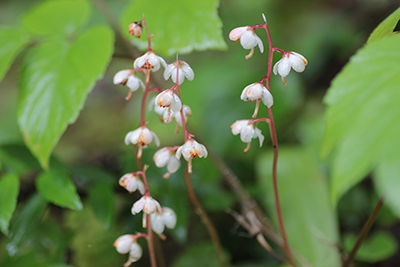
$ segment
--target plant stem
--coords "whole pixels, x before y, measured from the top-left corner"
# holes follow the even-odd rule
[[[151,267],[157,267],[156,259],[155,255],[154,246],[153,234],[150,217],[150,214],[144,214],[142,215],[147,216],[147,221],[148,243],[149,254],[151,265]]]
[[[273,145],[274,155],[272,173],[273,185],[275,198],[275,202],[280,231],[283,239],[285,252],[287,257],[289,261],[292,266],[296,266],[294,262],[288,241],[285,230],[281,211],[278,191],[277,178],[277,172],[278,150],[278,142],[277,140],[275,124],[272,111],[272,107],[269,107],[268,110],[269,125],[271,136],[271,140]],[[266,86],[269,91],[270,89],[270,84],[272,68],[273,59],[273,55],[274,49],[272,45],[272,40],[270,32],[266,21],[264,29],[265,28],[269,43],[268,64],[268,69],[266,77]]]
[[[229,266],[226,258],[215,227],[197,198],[192,187],[188,170],[188,166],[185,170],[184,175],[186,185],[190,199],[196,210],[196,212],[200,217],[201,218],[203,223],[205,224],[211,239],[214,245],[218,258],[220,262],[221,266],[225,267]]]
[[[344,262],[342,266],[343,267],[348,267],[351,263],[356,255],[357,252],[364,239],[368,233],[378,214],[382,207],[384,202],[383,197],[382,198],[381,196],[372,213],[365,224],[354,246],[346,260]]]

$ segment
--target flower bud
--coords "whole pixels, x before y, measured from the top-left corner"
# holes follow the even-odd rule
[[[119,183],[124,188],[131,193],[137,190],[137,188],[142,195],[145,193],[145,188],[144,183],[140,180],[138,176],[136,176],[131,173],[128,173],[126,174],[120,178]]]
[[[143,29],[142,22],[140,21],[138,22],[136,22],[129,24],[128,31],[129,29],[129,33],[131,36],[133,35],[137,37],[138,38],[140,38],[143,31]]]
[[[129,252],[132,244],[136,241],[136,238],[132,235],[127,234],[127,235],[120,236],[114,243],[114,247],[116,248],[117,252],[121,254],[125,254]]]

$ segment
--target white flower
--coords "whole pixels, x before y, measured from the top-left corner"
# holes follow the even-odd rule
[[[128,261],[124,264],[124,267],[127,267],[131,265],[131,263],[135,262],[141,258],[143,253],[141,246],[136,242],[135,242],[131,245],[129,253],[130,252]]]
[[[156,99],[155,100],[156,105],[160,107],[166,108],[163,115],[167,117],[163,120],[166,122],[170,122],[172,118],[171,113],[177,112],[181,110],[182,106],[182,103],[179,97],[175,94],[173,90],[164,90],[164,91],[157,95]]]
[[[159,203],[150,196],[148,195],[144,195],[144,196],[134,203],[134,204],[131,210],[132,214],[134,215],[138,213],[143,210],[144,213],[151,214],[157,211],[161,212],[161,207]]]
[[[192,81],[194,78],[194,73],[190,66],[184,61],[182,61],[178,60],[173,63],[168,65],[164,72],[164,79],[167,80],[171,76],[172,81],[176,84],[177,73],[178,67],[179,65],[179,70],[178,77],[179,85],[183,83],[185,76],[188,80]]]
[[[140,180],[138,176],[133,175],[133,173],[128,173],[126,174],[120,178],[119,183],[124,188],[131,193],[137,190],[139,190],[139,191],[142,195],[145,194],[145,188],[144,183]]]
[[[251,49],[250,53],[246,57],[246,59],[249,59],[252,55],[254,51],[254,48],[257,44],[259,48],[261,53],[263,53],[264,49],[262,41],[255,33],[254,29],[252,27],[248,26],[243,26],[245,27],[239,27],[232,30],[229,35],[230,40],[240,42],[240,43],[244,49]]]
[[[255,138],[259,138],[260,148],[262,145],[264,140],[264,136],[262,134],[260,129],[256,128],[252,120],[239,120],[237,121],[231,125],[232,132],[235,136],[236,135],[240,134],[240,137],[243,142],[248,143],[248,145],[244,152],[247,153],[250,148],[250,145],[251,139]]]
[[[175,212],[171,209],[166,207],[162,207],[162,211],[160,212],[156,212],[150,215],[151,224],[152,224],[153,231],[160,235],[164,231],[165,227],[172,229],[176,226],[177,218]]]
[[[294,71],[299,72],[303,72],[308,62],[305,57],[295,52],[288,52],[283,54],[282,59],[281,59],[274,65],[273,70],[273,71],[275,75],[279,74],[284,84],[286,85],[287,83],[284,78],[288,75],[292,67]]]
[[[261,100],[269,109],[273,104],[273,97],[272,95],[266,87],[261,83],[256,82],[245,87],[241,95],[241,99],[245,101],[251,100],[252,101],[259,101]]]
[[[125,137],[125,143],[127,146],[130,142],[131,143],[135,145],[137,144],[139,145],[139,149],[137,157],[141,159],[142,149],[143,148],[145,148],[154,140],[157,146],[159,146],[160,142],[158,138],[155,134],[154,132],[150,131],[147,127],[143,126],[142,126],[137,129],[133,131],[130,131]]]
[[[188,170],[190,174],[192,171],[191,161],[193,157],[198,157],[202,158],[203,157],[207,157],[208,153],[207,150],[204,145],[200,144],[194,140],[190,139],[185,142],[186,143],[177,149],[176,156],[179,160],[182,154],[186,161],[188,161]]]
[[[185,105],[183,105],[182,109],[184,117],[185,123],[187,122],[189,116],[190,117],[192,114],[192,112],[189,106]],[[178,125],[181,126],[182,126],[182,120],[180,111],[174,113],[174,116]]]
[[[127,234],[127,235],[120,236],[113,244],[119,254],[125,254],[129,252],[132,244],[135,242],[136,242],[136,238],[132,235]]]
[[[113,83],[116,84],[118,84],[127,85],[130,89],[133,92],[142,87],[142,89],[144,89],[144,85],[142,81],[135,75],[133,74],[132,70],[126,69],[128,70],[122,70],[116,73],[113,79]]]
[[[166,69],[167,65],[166,62],[161,57],[157,56],[154,52],[150,51],[149,51],[142,56],[136,59],[133,64],[134,68],[143,68],[152,69],[153,72],[158,70],[160,67],[160,62]]]
[[[166,147],[157,151],[154,155],[153,159],[157,167],[161,168],[167,165],[167,168],[168,172],[162,176],[167,179],[171,174],[176,172],[179,169],[180,165],[180,161],[174,156],[170,147]]]

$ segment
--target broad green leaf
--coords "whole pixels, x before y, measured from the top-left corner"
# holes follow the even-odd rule
[[[400,8],[399,8],[395,11],[376,27],[369,37],[367,43],[369,43],[377,40],[391,35],[394,34],[393,30],[394,30],[396,26],[400,19]]]
[[[326,129],[322,151],[322,155],[327,155],[334,147],[338,147],[333,159],[331,186],[331,201],[335,205],[339,198],[350,188],[360,181],[377,164],[384,161],[383,156],[389,151],[400,151],[400,126],[398,122],[400,118],[400,107],[397,101],[400,97],[400,91],[398,87],[400,83],[400,55],[398,51],[400,44],[400,35],[394,35],[368,44],[361,49],[357,53],[333,81],[325,100],[328,107],[326,115]]]
[[[31,235],[39,223],[43,215],[44,210],[47,206],[47,202],[38,194],[37,194],[30,198],[24,207],[17,216],[15,222],[11,226],[8,245],[7,243],[6,248],[9,255],[13,256],[17,253],[19,248],[24,240]]]
[[[151,40],[152,44],[152,49],[164,55],[170,56],[178,53],[182,54],[192,52],[193,50],[200,51],[211,49],[226,49],[227,46],[222,37],[222,22],[218,16],[217,9],[219,4],[218,0],[189,1],[181,0],[166,1],[162,0],[156,0],[150,1],[144,0],[133,1],[125,10],[122,16],[121,23],[122,30],[128,37],[128,25],[133,22],[142,20],[144,13],[150,34],[155,34]],[[132,42],[142,50],[147,50],[147,35],[145,29],[140,40],[132,36]]]
[[[42,172],[39,176],[36,181],[36,185],[39,192],[46,200],[55,204],[59,206],[78,210],[82,209],[82,204],[78,195],[75,187],[73,183],[66,173],[55,170],[49,170],[51,171]]]
[[[96,184],[89,189],[89,201],[92,207],[94,212],[99,220],[106,229],[109,228],[114,215],[114,199],[113,188],[109,184],[102,182]]]
[[[14,174],[5,174],[0,179],[0,229],[6,236],[8,233],[8,227],[13,213],[16,207],[19,190],[19,178]]]
[[[26,143],[32,152],[38,159],[44,168],[48,168],[48,160],[52,150],[67,126],[76,120],[88,94],[93,87],[96,80],[102,76],[109,61],[113,47],[113,36],[108,27],[100,26],[88,29],[73,42],[69,43],[64,39],[50,38],[31,50],[24,62],[21,74],[20,87],[20,96],[18,108],[18,121]]]
[[[397,145],[393,150],[385,152],[387,153],[382,156],[382,161],[378,164],[374,174],[374,183],[378,192],[382,195],[384,195],[386,205],[391,208],[392,212],[400,219],[400,193],[400,163],[400,154],[398,150],[396,152]]]
[[[21,22],[24,27],[30,32],[37,35],[60,34],[62,35],[67,34],[73,34],[81,26],[85,23],[89,16],[90,12],[90,6],[88,2],[84,0],[48,0],[39,4],[24,15]]]
[[[0,28],[0,41],[1,39],[0,46],[0,81],[2,80],[5,74],[11,65],[13,61],[18,54],[24,47],[28,43],[29,39],[29,35],[24,31],[20,29],[16,28]]]
[[[307,150],[302,148],[288,147],[287,148],[281,147],[279,152],[278,167],[278,184],[280,201],[284,224],[291,248],[298,253],[312,266],[325,266],[336,267],[340,265],[340,258],[335,245],[338,241],[337,227],[335,214],[329,202],[327,181],[320,169],[319,163],[314,154]],[[273,157],[273,153],[267,153],[260,156],[257,162],[257,170],[259,185],[264,191],[265,196],[264,200],[272,217],[277,225],[276,212],[271,174]]]
[[[398,247],[396,239],[388,233],[382,232],[378,232],[373,234],[364,241],[359,248],[355,258],[360,261],[371,262],[371,263],[387,259],[391,256],[397,251]],[[344,243],[344,247],[347,252],[350,252],[354,245],[358,237],[354,235],[345,235],[343,243]]]
[[[211,243],[198,243],[200,244],[193,245],[189,247],[181,253],[177,259],[172,263],[171,267],[185,267],[189,266],[194,267],[205,267],[203,266],[212,267],[216,267],[221,266],[218,260],[218,258],[215,252],[214,247]]]
[[[0,159],[5,167],[9,171],[15,172],[17,174],[24,174],[30,171],[34,171],[41,170],[41,168],[37,160],[27,148],[27,147],[21,144],[12,144],[0,146]]]

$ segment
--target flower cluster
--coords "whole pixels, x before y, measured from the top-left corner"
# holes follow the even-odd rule
[[[256,127],[258,122],[262,121],[271,122],[269,118],[262,118],[256,119],[259,110],[260,102],[261,102],[270,110],[275,102],[269,88],[271,76],[271,64],[268,67],[268,72],[259,82],[255,82],[245,87],[242,92],[240,98],[244,101],[249,101],[256,102],[255,110],[252,116],[253,120],[239,120],[231,125],[232,133],[235,135],[240,135],[241,140],[248,144],[244,152],[248,152],[251,140],[255,138],[259,138],[261,148],[264,138],[265,137],[261,134],[261,130]],[[291,69],[297,72],[303,72],[308,62],[303,56],[295,52],[287,52],[275,47],[274,48],[270,42],[269,56],[269,63],[272,64],[272,53],[275,51],[282,53],[282,58],[274,65],[273,70],[275,75],[279,74],[284,84],[287,84],[285,78],[289,73]],[[251,49],[250,54],[245,57],[248,59],[253,55],[255,45],[260,47],[261,54],[264,50],[262,40],[256,35],[255,30],[259,28],[264,28],[266,31],[270,41],[270,34],[264,14],[263,17],[265,24],[253,26],[246,26],[235,28],[230,32],[229,37],[231,40],[240,42],[240,43],[244,49]]]
[[[156,166],[160,168],[167,167],[167,171],[162,177],[167,178],[178,170],[181,164],[180,160],[181,156],[188,162],[188,172],[192,173],[192,159],[196,157],[207,157],[208,152],[204,145],[198,143],[187,130],[186,124],[192,113],[190,107],[182,103],[180,95],[180,86],[186,79],[190,81],[194,80],[194,71],[187,62],[179,60],[167,65],[164,59],[156,54],[151,48],[150,36],[144,19],[129,25],[129,34],[140,38],[144,26],[148,36],[148,51],[133,62],[133,69],[125,69],[116,73],[113,80],[114,84],[126,85],[130,90],[126,99],[129,100],[134,92],[140,88],[144,89],[140,119],[140,126],[136,129],[127,133],[124,140],[125,144],[137,147],[137,160],[141,162],[143,150],[153,143],[158,147],[161,143],[156,134],[146,126],[145,115],[148,95],[152,92],[159,92],[149,103],[150,111],[154,104],[154,109],[162,118],[162,122],[168,123],[175,119],[178,133],[179,127],[183,128],[185,143],[180,146],[160,148],[154,155],[153,159]],[[145,172],[149,165],[145,165],[144,170],[125,174],[119,180],[119,184],[130,193],[138,192],[143,196],[133,204],[131,211],[132,215],[143,214],[143,227],[148,229],[146,233],[123,235],[116,240],[114,245],[119,253],[125,254],[129,253],[129,258],[125,266],[129,266],[133,262],[137,261],[142,255],[142,249],[135,240],[144,236],[148,241],[150,251],[152,247],[152,231],[164,238],[163,231],[167,228],[171,229],[175,227],[177,220],[177,216],[171,208],[161,206],[159,202],[150,195]],[[150,74],[159,70],[164,66],[164,80],[170,79],[176,84],[165,90],[150,87]],[[145,76],[145,83],[138,77],[137,72],[143,72]]]

